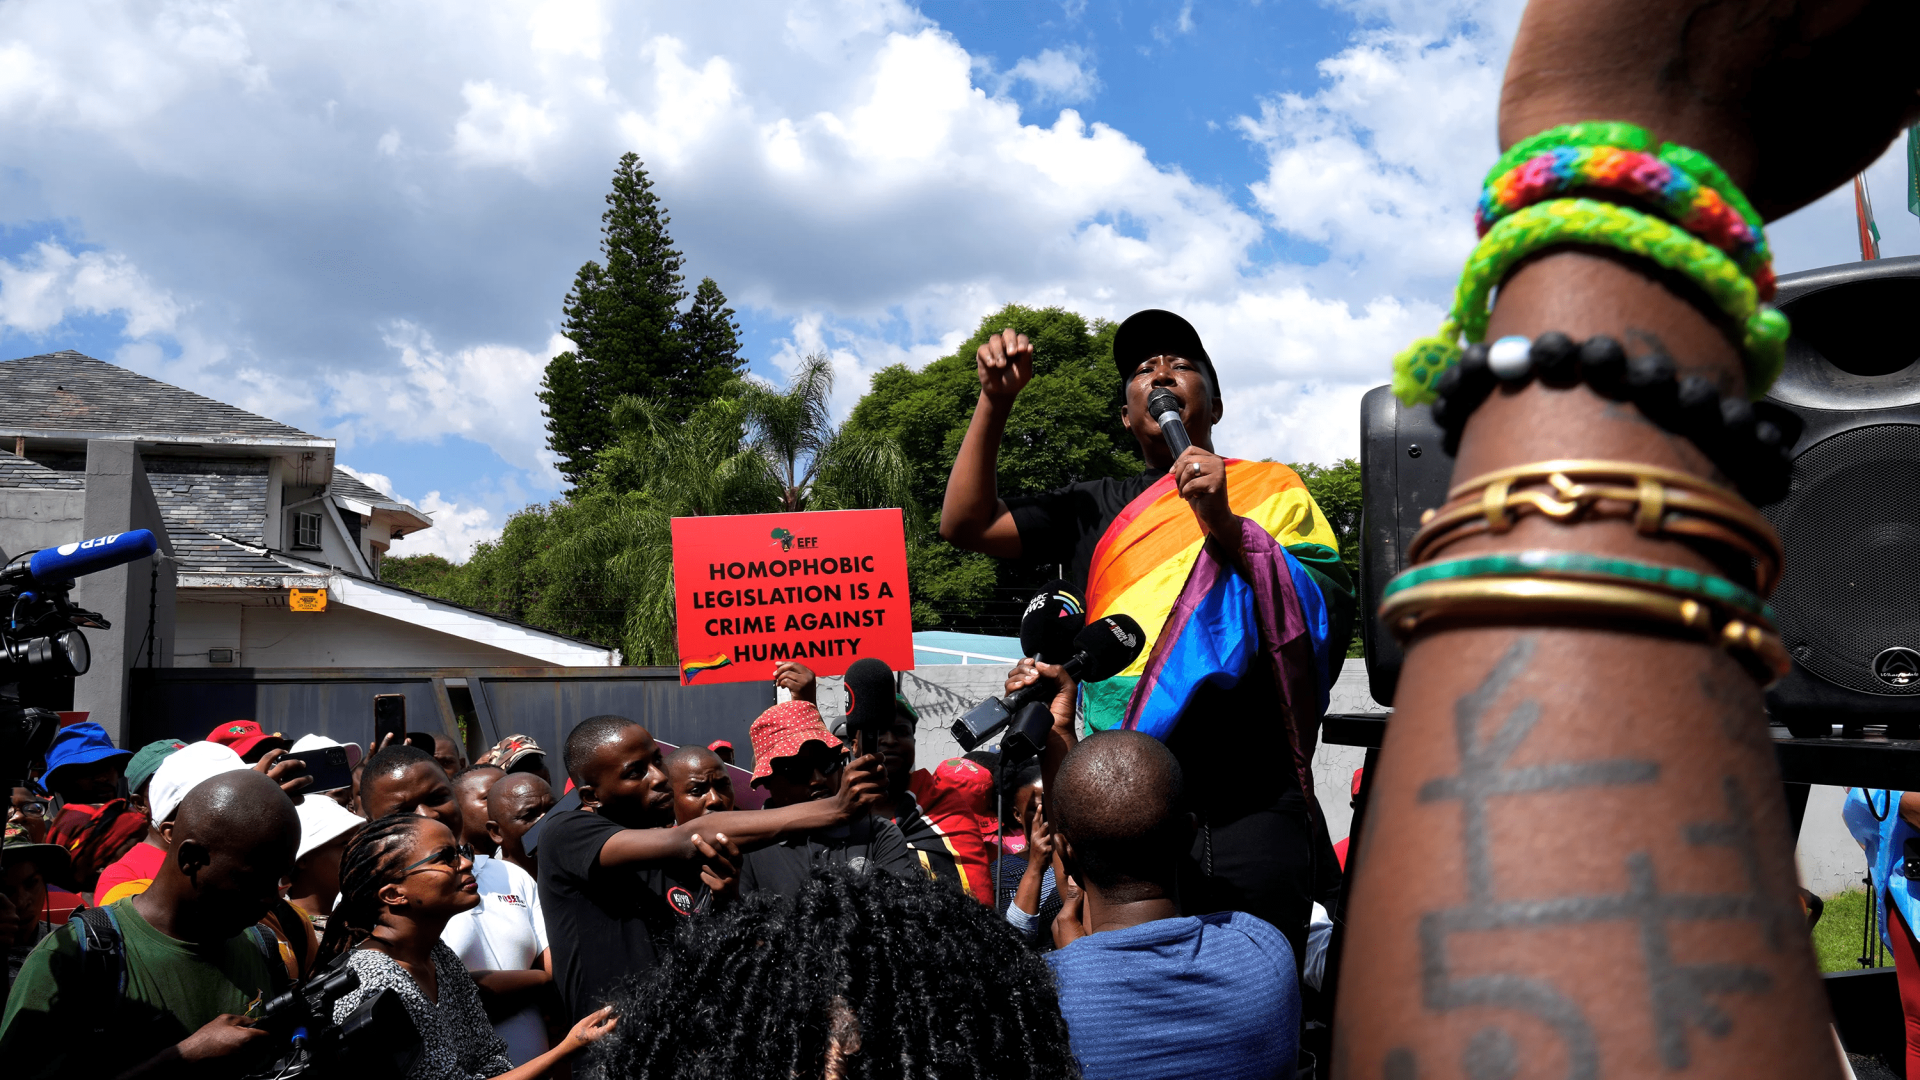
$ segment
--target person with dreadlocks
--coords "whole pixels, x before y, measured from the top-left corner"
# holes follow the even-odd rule
[[[614,1001],[623,1022],[592,1054],[591,1065],[601,1077],[676,1080],[719,1077],[825,1077],[831,1080],[962,1077],[972,1080],[1058,1080],[1078,1076],[1047,966],[988,908],[957,889],[919,877],[860,873],[838,866],[822,868],[799,894],[759,893],[714,918],[691,922],[675,952],[663,959],[651,978],[626,984]]]
[[[846,769],[833,797],[772,810],[715,812],[677,826],[660,748],[646,728],[624,717],[606,714],[585,719],[567,736],[564,761],[580,798],[581,808],[551,812],[542,824],[538,852],[539,889],[549,931],[556,983],[572,1016],[578,1017],[598,1007],[621,978],[650,971],[682,918],[710,909],[713,895],[726,893],[737,880],[739,851],[769,843],[785,835],[833,827],[863,815],[878,793],[872,760],[863,758]]]
[[[559,1045],[516,1067],[509,1058],[507,1043],[494,1031],[473,980],[457,955],[440,939],[450,920],[481,903],[470,852],[447,826],[432,817],[404,814],[384,817],[367,825],[349,844],[342,860],[341,896],[330,919],[319,957],[324,965],[345,956],[345,965],[359,976],[359,986],[335,1003],[334,1022],[343,1022],[362,1001],[385,988],[397,993],[421,1037],[421,1051],[406,1080],[534,1080],[614,1029],[618,1020],[605,1008],[577,1022]]]

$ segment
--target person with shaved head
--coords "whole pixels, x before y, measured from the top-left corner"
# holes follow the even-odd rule
[[[1074,1052],[1086,1080],[1113,1078],[1273,1078],[1293,1076],[1298,1045],[1299,995],[1292,951],[1284,934],[1254,915],[1236,911],[1182,917],[1176,880],[1196,827],[1194,815],[1182,810],[1182,772],[1173,754],[1160,742],[1138,731],[1116,730],[1097,733],[1070,749],[1047,784],[1046,809],[1066,871],[1081,893],[1053,923],[1057,950],[1049,954]]]
[[[534,854],[526,849],[524,839],[528,831],[543,818],[556,802],[547,781],[532,773],[519,773],[506,776],[494,784],[488,792],[486,829],[501,858],[519,867],[530,875],[538,875]]]
[[[43,941],[27,959],[0,1021],[0,1054],[10,1077],[111,1077],[246,1071],[268,1049],[269,1033],[249,1025],[247,1015],[274,994],[283,979],[272,940],[253,925],[272,909],[296,861],[302,827],[293,803],[272,779],[241,769],[206,779],[188,793],[169,826],[171,850],[148,890],[100,909],[99,919],[118,940],[125,983],[104,986],[100,970],[83,959],[80,921],[69,923]]]
[[[664,758],[663,766],[671,793],[675,824],[684,824],[711,813],[734,810],[735,804],[733,785],[723,760],[710,749],[690,745],[681,747]]]
[[[677,825],[661,749],[646,728],[622,716],[603,715],[583,719],[569,734],[564,746],[565,765],[580,797],[580,809],[554,810],[541,825],[538,849],[538,883],[552,948],[554,977],[572,1018],[582,1017],[604,1004],[622,978],[650,973],[683,917],[698,914],[738,876],[738,852],[773,842],[784,835],[831,828],[863,815],[878,792],[872,760],[856,761],[842,773],[835,793],[775,810],[714,812]]]

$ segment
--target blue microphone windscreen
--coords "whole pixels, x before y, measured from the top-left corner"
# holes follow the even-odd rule
[[[74,542],[36,552],[30,557],[29,568],[34,579],[43,584],[80,577],[151,555],[157,550],[157,542],[151,531],[140,529]]]

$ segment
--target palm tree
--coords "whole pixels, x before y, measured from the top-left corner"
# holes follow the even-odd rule
[[[751,436],[750,447],[765,458],[770,473],[781,488],[781,505],[787,511],[898,507],[918,520],[911,488],[912,470],[896,441],[887,437],[848,430],[832,422],[829,407],[834,378],[830,359],[823,353],[812,353],[806,357],[783,391],[745,379],[738,385],[738,395]]]

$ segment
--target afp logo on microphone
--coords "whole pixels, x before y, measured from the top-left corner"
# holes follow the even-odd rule
[[[55,549],[60,556],[70,556],[81,550],[89,550],[110,545],[119,539],[123,534],[111,534],[79,542],[70,542],[59,546]]]
[[[1139,632],[1129,630],[1116,621],[1106,623],[1110,632],[1120,646],[1128,650],[1138,650],[1142,642],[1142,638]]]

